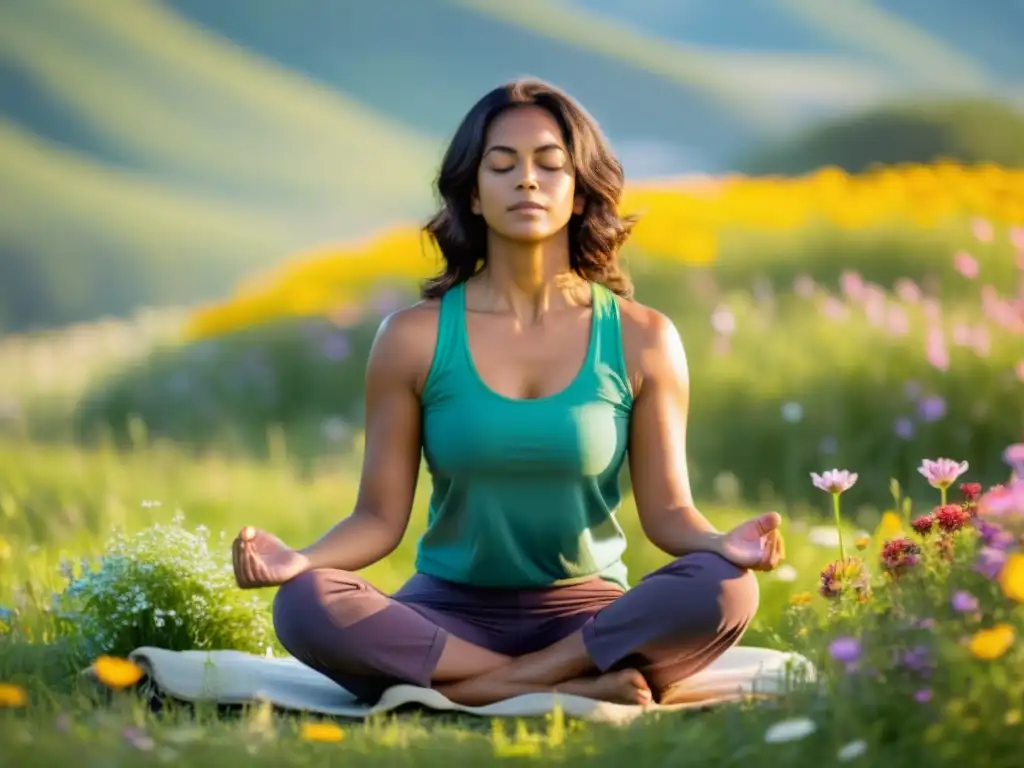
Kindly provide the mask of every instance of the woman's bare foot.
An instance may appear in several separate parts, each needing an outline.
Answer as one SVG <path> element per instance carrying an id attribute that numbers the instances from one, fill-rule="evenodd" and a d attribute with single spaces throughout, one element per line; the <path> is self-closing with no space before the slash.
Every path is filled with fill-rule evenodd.
<path id="1" fill-rule="evenodd" d="M 556 691 L 614 703 L 640 705 L 649 705 L 654 697 L 643 675 L 638 670 L 628 669 L 606 673 L 597 677 L 572 680 L 555 687 Z"/>

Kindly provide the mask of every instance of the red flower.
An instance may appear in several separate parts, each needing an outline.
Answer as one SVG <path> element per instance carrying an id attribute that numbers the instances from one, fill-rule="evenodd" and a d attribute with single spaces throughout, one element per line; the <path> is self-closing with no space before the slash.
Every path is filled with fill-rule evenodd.
<path id="1" fill-rule="evenodd" d="M 958 487 L 968 502 L 976 501 L 980 496 L 982 489 L 981 483 L 963 483 Z"/>
<path id="2" fill-rule="evenodd" d="M 923 515 L 918 517 L 911 522 L 911 526 L 915 532 L 923 536 L 930 533 L 935 523 L 935 518 L 930 515 Z"/>
<path id="3" fill-rule="evenodd" d="M 940 528 L 947 533 L 952 533 L 962 528 L 970 522 L 971 518 L 971 514 L 958 505 L 952 504 L 948 504 L 937 509 L 935 513 L 935 518 Z"/>
<path id="4" fill-rule="evenodd" d="M 881 559 L 884 567 L 897 576 L 920 561 L 920 547 L 909 539 L 901 537 L 887 541 L 881 553 Z"/>

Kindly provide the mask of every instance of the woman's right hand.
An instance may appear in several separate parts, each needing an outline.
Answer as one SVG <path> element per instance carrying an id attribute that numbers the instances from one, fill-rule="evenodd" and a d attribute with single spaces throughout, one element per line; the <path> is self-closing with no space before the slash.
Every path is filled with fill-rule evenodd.
<path id="1" fill-rule="evenodd" d="M 243 589 L 249 589 L 278 586 L 296 577 L 308 569 L 309 563 L 305 555 L 289 547 L 274 536 L 264 531 L 248 526 L 241 530 L 232 544 L 234 572 L 238 586 Z"/>

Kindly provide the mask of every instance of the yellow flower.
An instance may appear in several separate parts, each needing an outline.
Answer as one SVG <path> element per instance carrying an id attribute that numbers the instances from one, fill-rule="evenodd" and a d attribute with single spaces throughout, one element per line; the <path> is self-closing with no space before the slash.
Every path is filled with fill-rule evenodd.
<path id="1" fill-rule="evenodd" d="M 19 708 L 27 705 L 27 695 L 24 689 L 17 685 L 6 683 L 0 683 L 0 708 Z"/>
<path id="2" fill-rule="evenodd" d="M 1000 573 L 999 582 L 1004 595 L 1010 599 L 1020 603 L 1024 603 L 1024 554 L 1018 552 L 1009 556 Z"/>
<path id="3" fill-rule="evenodd" d="M 858 550 L 865 550 L 870 544 L 871 540 L 869 536 L 860 536 L 855 541 L 855 545 Z"/>
<path id="4" fill-rule="evenodd" d="M 971 638 L 968 645 L 970 651 L 976 658 L 984 660 L 995 660 L 1004 655 L 1015 642 L 1015 630 L 1011 625 L 1003 623 L 988 629 L 979 630 Z"/>
<path id="5" fill-rule="evenodd" d="M 304 723 L 301 728 L 301 738 L 306 741 L 335 743 L 341 741 L 344 737 L 344 732 L 338 725 L 328 722 L 321 722 L 319 723 Z"/>
<path id="6" fill-rule="evenodd" d="M 97 679 L 103 684 L 111 688 L 120 689 L 129 687 L 136 684 L 144 676 L 145 671 L 132 660 L 103 655 L 95 660 L 93 667 Z"/>
<path id="7" fill-rule="evenodd" d="M 789 605 L 797 607 L 801 607 L 809 605 L 813 599 L 813 595 L 809 592 L 803 592 L 795 593 L 789 597 Z"/>

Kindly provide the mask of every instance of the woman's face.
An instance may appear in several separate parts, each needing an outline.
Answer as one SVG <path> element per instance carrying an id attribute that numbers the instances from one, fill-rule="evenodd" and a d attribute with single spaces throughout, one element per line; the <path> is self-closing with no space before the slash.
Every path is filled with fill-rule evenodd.
<path id="1" fill-rule="evenodd" d="M 566 227 L 573 213 L 582 214 L 584 201 L 575 191 L 575 172 L 558 123 L 546 110 L 532 106 L 509 109 L 492 122 L 485 140 L 484 154 L 477 174 L 477 192 L 472 202 L 473 212 L 482 215 L 490 229 L 508 240 L 526 243 L 543 241 Z"/>

